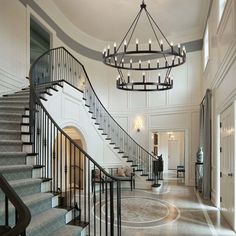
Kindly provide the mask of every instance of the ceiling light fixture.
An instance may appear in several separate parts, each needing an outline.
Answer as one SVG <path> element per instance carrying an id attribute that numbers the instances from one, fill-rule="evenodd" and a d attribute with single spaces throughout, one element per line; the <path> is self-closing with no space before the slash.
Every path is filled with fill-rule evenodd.
<path id="1" fill-rule="evenodd" d="M 115 44 L 112 51 L 109 44 L 103 52 L 103 62 L 107 65 L 118 69 L 119 76 L 118 74 L 116 85 L 118 89 L 133 91 L 152 91 L 167 90 L 173 88 L 173 78 L 170 76 L 171 68 L 184 64 L 186 60 L 186 52 L 185 47 L 181 47 L 179 43 L 176 47 L 172 42 L 169 42 L 147 9 L 144 0 L 143 0 L 139 11 L 124 37 L 119 45 Z M 143 11 L 145 13 L 155 38 L 154 43 L 150 38 L 148 41 L 148 45 L 140 45 L 137 37 L 134 42 L 134 46 L 129 44 L 132 42 L 133 36 L 140 18 Z M 122 69 L 132 71 L 132 70 L 139 71 L 143 71 L 143 72 L 138 81 L 131 79 L 130 71 L 125 79 Z M 149 76 L 145 75 L 145 71 L 152 71 L 167 69 L 163 79 L 161 79 L 160 73 L 153 78 L 153 74 Z"/>

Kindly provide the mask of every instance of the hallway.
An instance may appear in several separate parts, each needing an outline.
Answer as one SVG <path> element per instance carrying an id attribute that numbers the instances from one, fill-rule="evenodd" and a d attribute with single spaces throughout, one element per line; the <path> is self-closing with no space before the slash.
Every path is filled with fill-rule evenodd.
<path id="1" fill-rule="evenodd" d="M 198 194 L 193 187 L 188 187 L 184 186 L 181 179 L 175 178 L 175 172 L 172 172 L 165 181 L 159 193 L 154 193 L 150 191 L 141 190 L 137 189 L 133 192 L 127 191 L 122 191 L 122 235 L 127 236 L 177 236 L 188 235 L 195 236 L 206 236 L 210 235 L 227 236 L 231 236 L 236 235 L 221 215 L 218 209 L 208 202 L 203 202 Z"/>

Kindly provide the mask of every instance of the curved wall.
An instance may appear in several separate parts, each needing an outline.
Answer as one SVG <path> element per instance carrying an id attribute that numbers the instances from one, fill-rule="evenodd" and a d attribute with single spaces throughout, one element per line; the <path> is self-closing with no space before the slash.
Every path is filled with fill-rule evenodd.
<path id="1" fill-rule="evenodd" d="M 19 21 L 19 25 L 11 24 L 6 30 L 3 25 L 0 29 L 4 29 L 9 37 L 13 35 L 16 27 L 20 27 L 22 32 L 23 37 L 18 39 L 11 37 L 17 44 L 20 56 L 20 58 L 16 52 L 12 52 L 10 45 L 4 45 L 9 56 L 15 60 L 13 64 L 24 68 L 22 74 L 27 75 L 29 67 L 29 27 L 30 17 L 32 16 L 44 27 L 51 33 L 52 39 L 52 43 L 51 47 L 64 46 L 84 64 L 95 90 L 102 102 L 120 124 L 143 146 L 149 150 L 151 146 L 151 133 L 154 131 L 174 131 L 181 130 L 185 131 L 186 146 L 185 151 L 186 179 L 186 183 L 190 185 L 194 185 L 194 171 L 195 155 L 198 145 L 198 129 L 199 105 L 201 98 L 201 65 L 202 63 L 201 40 L 194 43 L 189 43 L 187 57 L 187 63 L 181 67 L 174 69 L 173 73 L 175 76 L 174 89 L 167 92 L 153 93 L 136 93 L 120 91 L 115 88 L 115 80 L 117 73 L 115 70 L 104 66 L 100 60 L 102 51 L 107 42 L 102 42 L 88 37 L 77 30 L 52 3 L 52 1 L 38 0 L 34 1 L 26 0 L 21 0 L 16 3 L 9 3 L 4 6 L 6 12 L 19 12 L 14 16 L 15 23 L 21 16 L 24 20 Z M 139 133 L 134 130 L 134 123 L 137 116 L 140 116 L 143 120 L 143 128 Z M 11 90 L 17 90 L 19 86 L 14 81 Z M 85 129 L 82 123 L 77 123 L 79 129 Z M 67 122 L 76 122 L 67 117 Z M 4 63 L 0 60 L 0 71 Z M 16 80 L 22 85 L 22 78 Z M 7 91 L 1 91 L 0 89 L 0 95 Z M 7 69 L 11 74 L 12 68 Z M 0 15 L 0 23 L 2 19 L 2 15 Z"/>

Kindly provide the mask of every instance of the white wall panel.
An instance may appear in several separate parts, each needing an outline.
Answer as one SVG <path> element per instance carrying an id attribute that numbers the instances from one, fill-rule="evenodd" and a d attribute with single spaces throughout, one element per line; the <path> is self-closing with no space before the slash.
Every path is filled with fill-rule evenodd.
<path id="1" fill-rule="evenodd" d="M 201 65 L 202 59 L 202 53 L 201 51 L 197 51 L 190 54 L 188 54 L 187 62 L 188 68 L 188 87 L 187 91 L 188 95 L 187 95 L 190 99 L 191 104 L 200 104 L 201 100 L 201 84 L 199 81 L 201 80 L 202 72 L 202 63 Z"/>
<path id="2" fill-rule="evenodd" d="M 148 95 L 148 107 L 150 108 L 154 108 L 163 107 L 167 105 L 167 92 L 165 91 L 162 91 L 158 92 L 149 92 Z"/>
<path id="3" fill-rule="evenodd" d="M 228 0 L 225 7 L 220 23 L 218 24 L 217 16 L 219 11 L 217 1 L 213 1 L 211 11 L 208 22 L 209 26 L 210 44 L 210 59 L 207 68 L 203 73 L 202 90 L 202 95 L 208 87 L 212 90 L 213 97 L 212 110 L 212 156 L 212 187 L 213 203 L 219 207 L 219 199 L 220 195 L 218 186 L 219 176 L 219 167 L 218 154 L 219 150 L 218 123 L 219 114 L 223 112 L 236 98 L 236 84 L 235 80 L 236 70 L 236 63 L 235 59 L 236 51 L 236 0 Z"/>
<path id="4" fill-rule="evenodd" d="M 187 115 L 185 114 L 168 114 L 166 115 L 150 115 L 149 118 L 149 127 L 152 128 L 158 128 L 158 127 L 166 129 L 165 128 L 171 129 L 172 128 L 185 128 L 188 123 L 187 119 Z"/>
<path id="5" fill-rule="evenodd" d="M 174 81 L 173 88 L 172 90 L 169 90 L 169 104 L 174 105 L 180 105 L 187 104 L 191 101 L 189 101 L 188 87 L 188 74 L 187 72 L 188 68 L 188 64 L 186 63 L 180 67 L 173 68 L 171 73 L 174 77 Z"/>
<path id="6" fill-rule="evenodd" d="M 83 136 L 86 143 L 87 153 L 102 166 L 105 163 L 109 163 L 113 161 L 116 164 L 123 164 L 123 160 L 112 147 L 108 143 L 98 130 L 91 118 L 91 114 L 87 112 L 87 107 L 84 106 L 82 98 L 82 94 L 65 83 L 64 86 L 59 92 L 54 92 L 54 94 L 51 98 L 50 96 L 48 101 L 44 102 L 46 107 L 50 112 L 50 114 L 55 120 L 62 128 L 69 126 L 72 126 L 78 129 Z"/>
<path id="7" fill-rule="evenodd" d="M 25 78 L 28 74 L 27 68 L 28 68 L 26 55 L 27 55 L 27 20 L 26 8 L 18 1 L 2 1 L 0 9 L 0 53 L 1 51 L 0 60 L 0 95 L 4 93 L 16 90 L 25 86 L 28 82 Z"/>
<path id="8" fill-rule="evenodd" d="M 114 75 L 113 77 L 109 78 L 109 79 L 108 83 L 104 84 L 105 83 L 99 84 L 101 85 L 100 86 L 103 84 L 104 86 L 104 90 L 108 90 L 109 93 L 108 98 L 109 110 L 116 111 L 127 111 L 128 109 L 128 92 L 120 90 L 116 88 L 116 80 Z M 106 68 L 104 68 L 104 71 L 106 71 Z"/>

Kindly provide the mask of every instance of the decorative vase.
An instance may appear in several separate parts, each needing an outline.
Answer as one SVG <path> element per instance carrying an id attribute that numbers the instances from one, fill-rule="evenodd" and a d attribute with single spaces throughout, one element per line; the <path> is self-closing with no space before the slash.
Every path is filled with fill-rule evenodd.
<path id="1" fill-rule="evenodd" d="M 203 152 L 202 147 L 199 147 L 197 154 L 197 161 L 198 163 L 202 163 L 203 161 Z"/>

